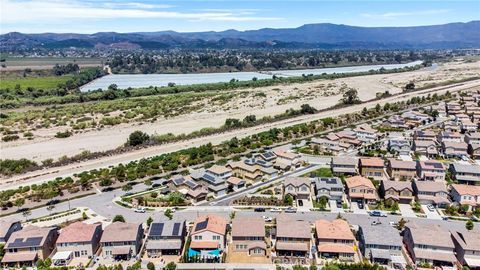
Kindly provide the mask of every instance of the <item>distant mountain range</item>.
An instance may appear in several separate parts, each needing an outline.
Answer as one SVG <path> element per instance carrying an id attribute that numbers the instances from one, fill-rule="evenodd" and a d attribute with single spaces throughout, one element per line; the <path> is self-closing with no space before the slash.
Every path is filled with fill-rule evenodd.
<path id="1" fill-rule="evenodd" d="M 4 50 L 38 48 L 67 48 L 71 47 L 82 48 L 156 49 L 177 48 L 212 48 L 216 49 L 229 48 L 303 48 L 340 49 L 421 49 L 432 48 L 436 49 L 453 48 L 480 48 L 480 21 L 472 21 L 465 23 L 452 23 L 440 25 L 405 27 L 362 27 L 324 23 L 318 24 L 309 24 L 296 28 L 275 29 L 267 28 L 245 31 L 229 30 L 218 32 L 204 32 L 182 33 L 171 31 L 126 33 L 104 32 L 92 34 L 58 33 L 26 34 L 15 32 L 0 35 L 0 47 Z"/>

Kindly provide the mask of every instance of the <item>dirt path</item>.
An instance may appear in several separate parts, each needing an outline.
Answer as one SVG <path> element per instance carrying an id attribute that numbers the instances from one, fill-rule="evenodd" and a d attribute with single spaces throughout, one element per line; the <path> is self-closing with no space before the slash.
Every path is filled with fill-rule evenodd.
<path id="1" fill-rule="evenodd" d="M 185 141 L 156 146 L 126 153 L 120 155 L 105 157 L 95 160 L 91 160 L 79 163 L 61 167 L 46 169 L 12 177 L 8 179 L 0 180 L 0 188 L 14 188 L 22 185 L 40 183 L 51 180 L 57 177 L 66 177 L 86 170 L 97 169 L 144 158 L 175 151 L 186 148 L 211 143 L 216 144 L 234 137 L 240 138 L 268 130 L 274 127 L 279 128 L 312 121 L 328 117 L 334 117 L 343 114 L 361 111 L 364 107 L 371 108 L 379 104 L 391 103 L 409 99 L 415 96 L 421 96 L 433 93 L 444 94 L 446 91 L 455 92 L 466 90 L 476 89 L 480 90 L 480 80 L 476 80 L 446 87 L 438 87 L 415 92 L 403 94 L 379 100 L 372 101 L 361 104 L 338 109 L 311 115 L 305 115 L 300 117 L 239 130 L 235 130 L 223 133 Z"/>

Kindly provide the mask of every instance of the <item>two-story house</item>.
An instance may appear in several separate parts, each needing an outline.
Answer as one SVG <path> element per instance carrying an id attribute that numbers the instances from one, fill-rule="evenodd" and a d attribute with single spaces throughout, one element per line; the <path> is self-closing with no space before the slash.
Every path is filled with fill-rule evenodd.
<path id="1" fill-rule="evenodd" d="M 408 224 L 403 233 L 403 238 L 406 248 L 414 263 L 418 264 L 421 263 L 428 263 L 434 266 L 451 266 L 455 265 L 456 259 L 454 252 L 454 245 L 449 231 L 442 228 L 438 225 L 422 226 L 415 224 Z"/>
<path id="2" fill-rule="evenodd" d="M 282 215 L 277 216 L 276 223 L 275 247 L 276 255 L 280 257 L 282 256 L 301 257 L 307 258 L 311 249 L 311 228 L 309 222 L 305 221 L 298 220 L 294 220 L 290 217 L 285 214 L 280 214 Z"/>
<path id="3" fill-rule="evenodd" d="M 166 221 L 156 222 L 151 223 L 148 233 L 147 238 L 146 249 L 148 257 L 160 257 L 163 255 L 180 255 L 182 251 L 184 242 L 187 232 L 186 225 L 186 221 L 175 221 L 170 220 Z"/>
<path id="4" fill-rule="evenodd" d="M 388 266 L 392 269 L 402 269 L 406 263 L 406 261 L 402 253 L 402 245 L 403 247 L 402 238 L 398 230 L 394 227 L 387 224 L 373 225 L 369 223 L 363 223 L 358 230 L 359 248 L 364 257 L 369 259 L 372 263 L 376 263 Z"/>
<path id="5" fill-rule="evenodd" d="M 441 182 L 445 181 L 446 170 L 442 163 L 438 161 L 434 160 L 429 160 L 427 161 L 421 161 L 417 162 L 417 175 L 420 180 L 427 181 L 437 181 Z"/>
<path id="6" fill-rule="evenodd" d="M 445 157 L 450 158 L 461 158 L 464 156 L 468 156 L 468 145 L 464 142 L 452 142 L 448 141 L 446 142 L 442 142 L 442 150 Z"/>
<path id="7" fill-rule="evenodd" d="M 427 181 L 414 181 L 413 184 L 413 188 L 417 198 L 418 202 L 422 204 L 430 204 L 435 205 L 439 207 L 446 207 L 450 202 L 448 198 L 448 192 L 445 183 L 441 182 Z"/>
<path id="8" fill-rule="evenodd" d="M 226 219 L 222 217 L 214 215 L 208 215 L 206 216 L 202 216 L 196 219 L 193 226 L 190 234 L 191 240 L 190 246 L 188 252 L 188 257 L 199 256 L 208 258 L 215 257 L 220 257 L 222 253 L 226 250 L 226 241 L 227 225 L 228 223 Z"/>
<path id="9" fill-rule="evenodd" d="M 480 266 L 480 235 L 478 232 L 463 230 L 461 231 L 451 231 L 453 242 L 454 243 L 456 256 L 461 265 L 465 265 L 472 269 L 478 269 Z"/>
<path id="10" fill-rule="evenodd" d="M 284 181 L 284 194 L 287 195 L 287 194 L 291 196 L 296 200 L 309 200 L 311 192 L 311 188 L 310 185 L 311 181 L 309 178 L 305 177 L 287 177 Z"/>
<path id="11" fill-rule="evenodd" d="M 387 167 L 387 171 L 391 179 L 398 181 L 409 181 L 415 179 L 417 175 L 416 168 L 416 162 L 412 161 L 405 161 L 394 159 L 389 159 L 388 162 Z"/>
<path id="12" fill-rule="evenodd" d="M 415 130 L 414 133 L 413 138 L 414 140 L 427 141 L 435 141 L 436 139 L 436 134 L 434 131 L 430 130 Z"/>
<path id="13" fill-rule="evenodd" d="M 33 267 L 39 259 L 44 260 L 48 258 L 55 249 L 55 242 L 58 236 L 57 228 L 47 227 L 42 227 L 28 226 L 20 230 L 12 233 L 4 247 L 5 253 L 1 261 L 5 267 L 13 267 L 20 268 L 23 266 L 29 266 Z"/>
<path id="14" fill-rule="evenodd" d="M 10 236 L 13 232 L 18 231 L 22 229 L 22 226 L 20 221 L 13 221 L 1 220 L 0 223 L 0 244 L 4 243 L 3 244 L 7 242 Z"/>
<path id="15" fill-rule="evenodd" d="M 276 161 L 274 166 L 282 169 L 285 170 L 296 168 L 298 168 L 301 164 L 300 159 L 300 155 L 295 153 L 285 151 L 281 150 L 277 150 L 273 152 L 277 157 Z"/>
<path id="16" fill-rule="evenodd" d="M 409 141 L 404 138 L 392 138 L 388 140 L 388 150 L 391 152 L 396 153 L 399 155 L 409 155 L 409 154 L 411 150 L 411 146 L 410 141 Z"/>
<path id="17" fill-rule="evenodd" d="M 451 163 L 449 169 L 451 173 L 453 179 L 460 183 L 474 185 L 480 183 L 480 165 L 473 164 Z"/>
<path id="18" fill-rule="evenodd" d="M 449 142 L 461 142 L 462 140 L 461 134 L 457 132 L 453 132 L 443 131 L 439 133 L 437 137 L 437 141 L 440 143 Z"/>
<path id="19" fill-rule="evenodd" d="M 347 188 L 347 192 L 351 202 L 373 203 L 378 200 L 378 197 L 376 189 L 372 182 L 368 179 L 361 176 L 355 176 L 345 179 Z"/>
<path id="20" fill-rule="evenodd" d="M 100 241 L 102 249 L 101 255 L 105 258 L 109 258 L 117 260 L 126 260 L 131 258 L 137 256 L 142 245 L 143 233 L 144 235 L 142 224 L 133 223 L 113 222 L 105 228 Z"/>
<path id="21" fill-rule="evenodd" d="M 362 176 L 369 178 L 373 178 L 375 180 L 381 180 L 386 179 L 386 175 L 385 171 L 384 160 L 380 158 L 374 157 L 370 158 L 360 158 L 359 163 L 360 171 Z"/>
<path id="22" fill-rule="evenodd" d="M 233 252 L 248 256 L 258 256 L 263 257 L 267 255 L 267 247 L 265 239 L 265 220 L 261 217 L 242 217 L 240 218 L 236 218 L 232 220 L 232 250 Z"/>
<path id="23" fill-rule="evenodd" d="M 375 141 L 378 137 L 378 132 L 375 130 L 370 126 L 366 124 L 363 124 L 358 126 L 352 131 L 354 131 L 357 138 L 359 140 L 363 142 L 370 142 Z"/>
<path id="24" fill-rule="evenodd" d="M 347 222 L 342 219 L 336 219 L 332 221 L 322 220 L 317 220 L 315 223 L 316 240 L 318 256 L 322 258 L 335 258 L 344 261 L 355 261 L 355 238 Z"/>
<path id="25" fill-rule="evenodd" d="M 450 195 L 453 201 L 454 202 L 459 205 L 469 205 L 469 211 L 475 210 L 476 208 L 480 206 L 480 186 L 467 185 L 461 184 L 451 184 Z"/>
<path id="26" fill-rule="evenodd" d="M 329 200 L 333 200 L 340 204 L 343 202 L 344 192 L 344 187 L 340 179 L 336 177 L 329 178 L 321 177 L 313 179 L 315 186 L 315 193 L 317 201 L 324 197 L 325 197 Z"/>
<path id="27" fill-rule="evenodd" d="M 412 149 L 415 153 L 427 156 L 428 157 L 434 157 L 438 155 L 438 152 L 437 147 L 435 141 L 425 140 L 414 140 L 412 145 Z"/>
<path id="28" fill-rule="evenodd" d="M 335 156 L 332 159 L 331 163 L 331 167 L 332 171 L 335 175 L 354 175 L 357 173 L 358 165 L 358 159 L 353 157 Z"/>
<path id="29" fill-rule="evenodd" d="M 383 180 L 380 189 L 381 194 L 386 202 L 389 204 L 396 202 L 403 203 L 411 203 L 414 199 L 412 184 L 410 181 L 397 181 Z"/>
<path id="30" fill-rule="evenodd" d="M 56 243 L 57 252 L 71 252 L 73 258 L 78 258 L 76 257 L 90 258 L 95 255 L 100 246 L 100 240 L 103 232 L 101 223 L 89 224 L 81 222 L 75 222 L 62 229 Z"/>

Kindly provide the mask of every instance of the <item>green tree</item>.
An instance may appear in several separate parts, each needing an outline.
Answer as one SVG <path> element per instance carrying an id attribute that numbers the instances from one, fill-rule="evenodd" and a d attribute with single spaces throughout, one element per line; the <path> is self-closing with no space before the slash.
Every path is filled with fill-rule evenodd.
<path id="1" fill-rule="evenodd" d="M 360 99 L 359 99 L 357 90 L 353 88 L 351 88 L 348 90 L 343 94 L 342 103 L 347 105 L 356 104 L 360 103 Z"/>
<path id="2" fill-rule="evenodd" d="M 169 208 L 167 208 L 164 213 L 165 216 L 170 220 L 172 220 L 173 216 L 173 213 L 171 209 Z"/>
<path id="3" fill-rule="evenodd" d="M 147 134 L 141 131 L 138 130 L 133 132 L 129 135 L 128 144 L 128 145 L 133 146 L 137 146 L 143 144 L 149 140 L 150 138 Z"/>
<path id="4" fill-rule="evenodd" d="M 153 220 L 154 219 L 150 216 L 149 216 L 146 222 L 148 227 L 150 227 L 151 223 L 152 225 Z"/>
<path id="5" fill-rule="evenodd" d="M 25 199 L 23 198 L 19 198 L 15 200 L 14 204 L 17 208 L 18 209 L 25 204 Z"/>
<path id="6" fill-rule="evenodd" d="M 292 206 L 293 204 L 293 197 L 289 194 L 288 194 L 284 196 L 284 203 L 287 205 Z"/>
<path id="7" fill-rule="evenodd" d="M 147 265 L 147 269 L 150 270 L 155 270 L 155 266 L 152 262 L 148 262 Z"/>
<path id="8" fill-rule="evenodd" d="M 394 213 L 400 210 L 399 207 L 399 206 L 398 202 L 394 202 L 391 207 L 392 212 L 394 212 Z"/>
<path id="9" fill-rule="evenodd" d="M 175 263 L 173 262 L 168 263 L 165 267 L 165 270 L 176 270 L 176 268 L 177 268 Z"/>
<path id="10" fill-rule="evenodd" d="M 237 212 L 233 211 L 231 212 L 230 212 L 229 216 L 232 221 L 235 217 L 236 215 L 236 213 Z"/>
<path id="11" fill-rule="evenodd" d="M 116 215 L 112 220 L 112 222 L 125 222 L 125 220 L 123 216 L 121 215 Z"/>
<path id="12" fill-rule="evenodd" d="M 466 223 L 465 228 L 466 226 L 466 229 L 470 231 L 473 230 L 474 226 L 474 223 L 470 220 L 469 219 Z"/>
<path id="13" fill-rule="evenodd" d="M 84 220 L 88 219 L 88 217 L 86 213 L 87 212 L 82 212 L 82 219 Z"/>

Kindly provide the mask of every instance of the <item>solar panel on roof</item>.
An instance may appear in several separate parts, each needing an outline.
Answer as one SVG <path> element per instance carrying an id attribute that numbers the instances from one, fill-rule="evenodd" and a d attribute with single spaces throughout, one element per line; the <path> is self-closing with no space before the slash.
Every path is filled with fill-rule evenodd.
<path id="1" fill-rule="evenodd" d="M 151 226 L 150 235 L 152 235 L 158 236 L 162 235 L 163 230 L 164 226 L 164 223 L 155 223 L 151 224 L 152 228 Z"/>
<path id="2" fill-rule="evenodd" d="M 263 157 L 269 158 L 273 156 L 273 153 L 269 152 L 267 152 L 263 154 L 265 156 Z"/>
<path id="3" fill-rule="evenodd" d="M 43 238 L 44 237 L 30 237 L 25 240 L 22 238 L 15 239 L 15 241 L 10 244 L 9 247 L 10 248 L 17 248 L 26 247 L 39 246 Z"/>
<path id="4" fill-rule="evenodd" d="M 181 178 L 177 178 L 173 180 L 175 184 L 175 185 L 179 185 L 183 183 L 184 182 L 184 178 L 182 176 Z"/>
<path id="5" fill-rule="evenodd" d="M 208 224 L 208 220 L 203 221 L 198 223 L 197 224 L 195 228 L 195 232 L 196 231 L 202 230 L 206 228 Z"/>
<path id="6" fill-rule="evenodd" d="M 213 182 L 215 182 L 215 178 L 212 176 L 208 174 L 206 174 L 202 177 L 209 182 L 215 183 Z"/>
<path id="7" fill-rule="evenodd" d="M 181 223 L 175 223 L 173 227 L 172 235 L 175 236 L 177 236 L 179 233 L 179 231 Z"/>

